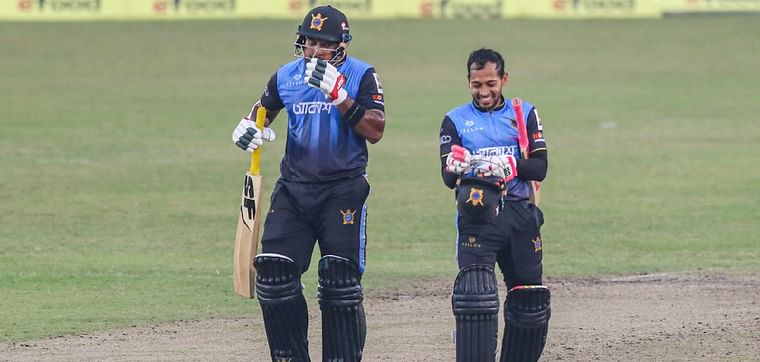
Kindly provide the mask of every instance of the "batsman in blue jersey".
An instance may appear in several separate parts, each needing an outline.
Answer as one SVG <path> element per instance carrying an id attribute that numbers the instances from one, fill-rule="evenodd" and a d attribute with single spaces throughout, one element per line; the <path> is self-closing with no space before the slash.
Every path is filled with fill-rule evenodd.
<path id="1" fill-rule="evenodd" d="M 480 49 L 471 53 L 467 62 L 468 80 L 472 101 L 449 111 L 443 119 L 440 134 L 441 172 L 445 185 L 455 190 L 457 205 L 457 259 L 459 271 L 453 287 L 452 306 L 456 322 L 456 361 L 494 361 L 496 357 L 499 302 L 498 289 L 494 266 L 498 264 L 508 291 L 504 305 L 505 328 L 500 361 L 536 361 L 542 353 L 546 339 L 550 314 L 549 288 L 542 285 L 542 241 L 540 233 L 543 217 L 541 210 L 529 201 L 531 189 L 530 180 L 543 180 L 547 171 L 547 149 L 543 136 L 543 130 L 536 108 L 524 101 L 525 119 L 517 119 L 511 103 L 501 94 L 508 81 L 504 58 L 493 49 Z M 517 122 L 525 122 L 529 141 L 529 158 L 520 157 Z"/>
<path id="2" fill-rule="evenodd" d="M 252 152 L 265 141 L 274 141 L 274 133 L 270 128 L 257 129 L 252 119 L 260 105 L 267 109 L 267 126 L 283 109 L 288 117 L 286 150 L 280 168 L 281 176 L 274 187 L 261 241 L 262 251 L 253 261 L 257 270 L 256 293 L 261 306 L 272 361 L 310 361 L 307 334 L 308 318 L 307 306 L 302 292 L 301 275 L 308 270 L 314 248 L 318 241 L 321 258 L 318 264 L 318 299 L 322 316 L 322 361 L 360 361 L 365 342 L 366 328 L 361 279 L 365 270 L 367 209 L 366 202 L 370 189 L 366 175 L 368 157 L 367 142 L 374 144 L 382 138 L 385 124 L 383 89 L 373 66 L 346 54 L 351 37 L 347 17 L 332 6 L 319 6 L 308 12 L 298 29 L 295 43 L 296 59 L 280 67 L 270 79 L 262 96 L 234 130 L 232 139 L 240 148 Z"/>

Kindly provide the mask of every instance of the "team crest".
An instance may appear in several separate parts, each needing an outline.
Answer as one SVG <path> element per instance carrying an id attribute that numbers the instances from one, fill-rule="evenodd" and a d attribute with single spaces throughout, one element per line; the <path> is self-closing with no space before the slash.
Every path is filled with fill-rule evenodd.
<path id="1" fill-rule="evenodd" d="M 466 202 L 471 204 L 474 206 L 484 206 L 483 201 L 483 193 L 484 193 L 483 189 L 472 187 L 470 190 L 469 198 Z"/>
<path id="2" fill-rule="evenodd" d="M 318 31 L 321 31 L 325 21 L 329 18 L 325 17 L 322 17 L 321 12 L 316 15 L 312 15 L 312 17 L 310 25 L 310 29 L 314 29 Z"/>
<path id="3" fill-rule="evenodd" d="M 356 210 L 347 209 L 346 211 L 340 210 L 340 211 L 342 215 L 342 221 L 343 225 L 353 225 L 354 223 L 354 215 L 356 211 Z"/>
<path id="4" fill-rule="evenodd" d="M 536 239 L 532 239 L 531 242 L 533 243 L 534 247 L 534 253 L 538 253 L 538 252 L 542 251 L 542 240 L 540 234 Z"/>

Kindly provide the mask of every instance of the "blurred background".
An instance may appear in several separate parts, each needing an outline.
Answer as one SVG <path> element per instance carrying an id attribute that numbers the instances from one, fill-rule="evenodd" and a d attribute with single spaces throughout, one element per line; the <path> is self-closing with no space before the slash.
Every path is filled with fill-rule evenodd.
<path id="1" fill-rule="evenodd" d="M 452 0 L 444 1 L 86 0 L 0 0 L 0 191 L 0 340 L 9 341 L 174 320 L 249 315 L 259 306 L 232 293 L 232 249 L 243 177 L 250 158 L 231 143 L 230 132 L 261 94 L 267 81 L 280 65 L 291 61 L 297 25 L 310 8 L 330 2 L 347 13 L 354 38 L 347 52 L 374 65 L 385 87 L 387 124 L 384 140 L 370 147 L 370 179 L 368 264 L 364 280 L 368 294 L 427 287 L 432 282 L 454 279 L 454 198 L 439 178 L 438 131 L 445 112 L 470 100 L 466 79 L 466 60 L 472 49 L 492 47 L 506 56 L 510 82 L 504 96 L 521 97 L 538 106 L 549 148 L 549 174 L 543 185 L 545 276 L 551 280 L 676 271 L 713 271 L 723 273 L 757 273 L 760 269 L 760 175 L 757 158 L 760 153 L 760 37 L 760 1 L 682 0 Z M 285 142 L 282 138 L 263 149 L 267 195 L 275 181 Z M 314 268 L 303 278 L 308 295 L 315 295 Z M 283 137 L 287 120 L 281 116 L 272 127 Z"/>

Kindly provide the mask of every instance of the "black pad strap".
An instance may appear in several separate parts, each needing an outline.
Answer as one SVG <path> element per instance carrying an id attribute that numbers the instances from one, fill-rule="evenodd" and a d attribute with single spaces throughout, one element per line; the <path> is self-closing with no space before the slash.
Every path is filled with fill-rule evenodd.
<path id="1" fill-rule="evenodd" d="M 494 361 L 496 352 L 499 302 L 497 281 L 493 268 L 485 265 L 470 265 L 460 270 L 455 282 L 452 297 L 452 307 L 456 322 L 456 361 Z"/>
<path id="2" fill-rule="evenodd" d="M 515 286 L 508 293 L 505 303 L 505 331 L 502 346 L 501 361 L 537 361 L 544 348 L 548 331 L 548 322 L 550 318 L 550 293 L 548 287 L 541 285 Z"/>
<path id="3" fill-rule="evenodd" d="M 365 315 L 362 303 L 363 299 L 363 292 L 358 265 L 349 259 L 332 255 L 327 255 L 320 259 L 318 268 L 319 280 L 317 297 L 322 311 L 323 349 L 322 360 L 348 362 L 361 360 L 366 337 L 366 324 Z"/>
<path id="4" fill-rule="evenodd" d="M 256 292 L 261 307 L 270 350 L 271 359 L 276 360 L 309 361 L 307 330 L 308 326 L 308 312 L 300 281 L 301 274 L 296 265 L 292 260 L 284 256 L 276 254 L 262 254 L 254 257 L 254 265 L 257 271 L 256 280 Z"/>

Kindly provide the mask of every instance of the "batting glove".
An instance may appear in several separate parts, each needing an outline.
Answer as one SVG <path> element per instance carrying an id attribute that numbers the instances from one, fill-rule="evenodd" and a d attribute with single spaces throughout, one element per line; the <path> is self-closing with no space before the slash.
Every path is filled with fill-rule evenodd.
<path id="1" fill-rule="evenodd" d="M 516 159 L 511 155 L 502 155 L 498 156 L 488 156 L 475 160 L 478 162 L 474 170 L 476 175 L 485 177 L 490 176 L 495 176 L 501 178 L 503 182 L 509 182 L 517 176 L 517 172 Z"/>
<path id="2" fill-rule="evenodd" d="M 248 152 L 252 152 L 263 144 L 263 140 L 270 142 L 275 140 L 276 136 L 274 131 L 266 126 L 263 131 L 258 129 L 253 121 L 246 117 L 239 122 L 239 123 L 232 133 L 232 141 L 240 148 Z"/>
<path id="3" fill-rule="evenodd" d="M 319 89 L 329 98 L 335 106 L 346 100 L 347 93 L 344 88 L 346 81 L 346 77 L 340 73 L 332 64 L 320 59 L 312 58 L 306 65 L 306 81 L 309 86 Z"/>
<path id="4" fill-rule="evenodd" d="M 460 175 L 466 171 L 470 167 L 470 163 L 472 159 L 470 152 L 465 148 L 458 145 L 453 145 L 451 151 L 447 156 L 445 168 L 447 172 L 456 174 Z"/>

